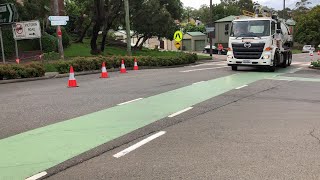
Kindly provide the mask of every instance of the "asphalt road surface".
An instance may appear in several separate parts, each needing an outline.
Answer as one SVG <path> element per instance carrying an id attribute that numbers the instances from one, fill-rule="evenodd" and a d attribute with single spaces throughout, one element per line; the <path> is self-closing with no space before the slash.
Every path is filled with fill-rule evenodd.
<path id="1" fill-rule="evenodd" d="M 134 72 L 130 70 L 128 74 L 110 73 L 111 79 L 99 79 L 97 75 L 76 76 L 80 88 L 66 89 L 67 79 L 56 79 L 0 85 L 0 110 L 0 179 L 24 179 L 38 173 L 48 179 L 320 179 L 320 173 L 320 125 L 320 90 L 320 71 L 308 69 L 310 60 L 307 54 L 294 55 L 293 65 L 286 69 L 280 69 L 274 73 L 243 67 L 236 71 L 231 71 L 223 61 L 209 61 L 196 65 L 178 68 L 145 70 Z"/>

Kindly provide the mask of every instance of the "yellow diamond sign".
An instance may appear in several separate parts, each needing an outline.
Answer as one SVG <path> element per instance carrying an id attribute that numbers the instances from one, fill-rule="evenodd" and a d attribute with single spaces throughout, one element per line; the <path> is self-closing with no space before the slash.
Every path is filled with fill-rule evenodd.
<path id="1" fill-rule="evenodd" d="M 179 49 L 181 46 L 181 42 L 175 42 L 174 44 L 177 49 Z"/>
<path id="2" fill-rule="evenodd" d="M 182 41 L 183 37 L 183 33 L 180 31 L 176 31 L 174 35 L 174 40 L 178 42 Z"/>

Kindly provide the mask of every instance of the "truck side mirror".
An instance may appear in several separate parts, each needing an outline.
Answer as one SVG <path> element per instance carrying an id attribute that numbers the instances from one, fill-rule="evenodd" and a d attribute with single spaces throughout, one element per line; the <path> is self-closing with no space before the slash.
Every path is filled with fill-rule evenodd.
<path id="1" fill-rule="evenodd" d="M 281 32 L 281 29 L 277 29 L 276 32 L 278 34 L 282 33 Z"/>

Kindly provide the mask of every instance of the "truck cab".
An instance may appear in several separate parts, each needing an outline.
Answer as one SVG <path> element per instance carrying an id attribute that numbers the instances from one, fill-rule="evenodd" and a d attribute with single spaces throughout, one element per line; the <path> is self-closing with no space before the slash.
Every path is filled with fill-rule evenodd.
<path id="1" fill-rule="evenodd" d="M 229 50 L 227 56 L 227 61 L 228 65 L 232 67 L 232 70 L 237 70 L 238 66 L 244 66 L 267 67 L 270 71 L 274 71 L 276 66 L 286 67 L 290 65 L 292 60 L 292 54 L 290 50 L 291 43 L 292 37 L 286 24 L 279 20 L 274 17 L 249 17 L 247 18 L 237 19 L 232 22 L 231 33 L 229 39 Z"/>

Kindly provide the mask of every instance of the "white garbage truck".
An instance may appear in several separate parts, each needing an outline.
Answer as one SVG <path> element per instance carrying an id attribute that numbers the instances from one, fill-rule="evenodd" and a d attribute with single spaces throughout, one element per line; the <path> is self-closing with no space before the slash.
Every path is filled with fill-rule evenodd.
<path id="1" fill-rule="evenodd" d="M 237 70 L 239 66 L 245 66 L 266 67 L 269 71 L 274 72 L 277 66 L 280 66 L 284 68 L 291 65 L 292 59 L 292 55 L 291 48 L 293 44 L 293 39 L 289 29 L 283 20 L 279 19 L 277 15 L 270 12 L 264 8 L 255 6 L 256 10 L 251 16 L 244 16 L 236 18 L 232 23 L 232 26 L 229 39 L 229 50 L 227 54 L 227 64 L 232 67 L 232 70 Z"/>

